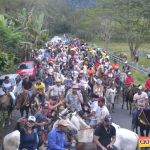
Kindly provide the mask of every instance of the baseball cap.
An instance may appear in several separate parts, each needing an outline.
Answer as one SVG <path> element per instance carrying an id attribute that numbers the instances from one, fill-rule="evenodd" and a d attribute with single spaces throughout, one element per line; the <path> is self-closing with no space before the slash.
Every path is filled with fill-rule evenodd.
<path id="1" fill-rule="evenodd" d="M 112 117 L 110 115 L 106 115 L 108 116 L 105 116 L 104 121 L 110 124 L 112 123 Z"/>
<path id="2" fill-rule="evenodd" d="M 140 90 L 144 89 L 143 88 L 141 85 L 137 88 Z"/>
<path id="3" fill-rule="evenodd" d="M 43 106 L 44 109 L 48 109 L 49 107 L 48 103 L 44 103 Z"/>
<path id="4" fill-rule="evenodd" d="M 31 121 L 36 122 L 36 118 L 33 116 L 29 116 L 28 119 L 28 121 Z"/>

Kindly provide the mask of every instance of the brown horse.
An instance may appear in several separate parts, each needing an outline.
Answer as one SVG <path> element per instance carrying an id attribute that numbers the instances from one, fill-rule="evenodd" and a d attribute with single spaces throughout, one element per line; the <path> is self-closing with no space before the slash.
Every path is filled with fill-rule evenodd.
<path id="1" fill-rule="evenodd" d="M 6 124 L 7 119 L 8 119 L 8 124 L 11 125 L 12 117 L 12 112 L 13 110 L 11 98 L 11 97 L 9 93 L 0 97 L 0 110 L 2 113 L 3 118 L 3 122 L 2 127 L 4 128 Z M 6 116 L 5 112 L 6 113 L 7 111 L 7 117 Z"/>
<path id="2" fill-rule="evenodd" d="M 122 110 L 124 108 L 124 104 L 126 101 L 127 110 L 130 110 L 130 115 L 131 113 L 132 108 L 133 98 L 134 94 L 137 93 L 137 87 L 139 86 L 134 85 L 130 85 L 132 86 L 126 87 L 124 85 L 122 93 L 123 97 Z"/>
<path id="3" fill-rule="evenodd" d="M 26 111 L 26 117 L 28 117 L 30 104 L 30 99 L 28 93 L 29 92 L 24 91 L 17 96 L 16 104 L 16 108 L 19 109 L 20 109 L 21 117 L 25 116 L 24 115 L 24 111 Z"/>
<path id="4" fill-rule="evenodd" d="M 41 104 L 38 98 L 36 97 L 35 96 L 31 102 L 31 114 L 34 115 L 35 115 L 36 112 L 38 112 L 39 108 L 40 110 Z"/>

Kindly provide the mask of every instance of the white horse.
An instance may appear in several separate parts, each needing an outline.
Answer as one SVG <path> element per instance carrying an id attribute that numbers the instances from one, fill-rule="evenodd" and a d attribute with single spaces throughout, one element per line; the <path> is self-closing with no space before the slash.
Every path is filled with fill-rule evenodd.
<path id="1" fill-rule="evenodd" d="M 138 135 L 135 133 L 127 129 L 123 128 L 122 128 L 118 125 L 114 123 L 112 123 L 116 130 L 116 140 L 114 144 L 118 149 L 119 150 L 136 150 L 138 142 Z M 69 122 L 68 122 L 70 125 L 70 127 L 73 126 L 75 127 L 73 128 L 77 130 L 77 138 L 78 142 L 88 143 L 93 141 L 93 138 L 94 130 L 90 128 L 90 126 L 86 124 L 84 120 L 79 116 L 78 116 L 76 112 L 66 115 L 68 116 L 66 117 Z M 67 111 L 67 109 L 65 109 L 65 114 Z"/>
<path id="2" fill-rule="evenodd" d="M 138 141 L 138 135 L 135 133 L 127 129 L 123 128 L 120 128 L 116 130 L 116 140 L 114 144 L 118 149 L 119 150 L 135 150 L 137 149 Z"/>
<path id="3" fill-rule="evenodd" d="M 68 128 L 71 130 L 73 130 L 77 132 L 76 139 L 79 141 L 77 142 L 82 142 L 86 143 L 94 141 L 93 140 L 93 134 L 94 130 L 90 128 L 90 126 L 86 124 L 84 120 L 75 112 L 73 113 L 71 113 L 67 114 L 66 118 L 66 122 L 67 121 L 69 125 Z M 69 111 L 67 110 L 69 109 L 66 109 L 59 115 L 61 116 Z M 58 120 L 54 123 L 53 128 L 57 127 L 58 121 L 60 120 Z M 90 131 L 90 135 L 89 133 Z"/>
<path id="4" fill-rule="evenodd" d="M 19 149 L 20 141 L 20 132 L 17 130 L 14 131 L 5 136 L 3 142 L 3 149 L 6 150 L 18 150 Z"/>

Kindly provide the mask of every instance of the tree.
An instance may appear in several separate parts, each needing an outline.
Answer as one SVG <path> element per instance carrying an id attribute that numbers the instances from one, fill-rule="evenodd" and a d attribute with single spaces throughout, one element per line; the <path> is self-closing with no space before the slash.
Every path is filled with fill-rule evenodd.
<path id="1" fill-rule="evenodd" d="M 109 42 L 113 34 L 115 29 L 114 24 L 114 22 L 110 16 L 104 15 L 106 16 L 97 17 L 97 18 L 92 26 L 93 26 L 94 29 L 92 30 L 96 30 L 95 31 L 100 37 L 104 42 L 104 50 L 108 51 L 109 49 Z"/>
<path id="2" fill-rule="evenodd" d="M 19 32 L 15 32 L 10 24 L 10 20 L 8 23 L 8 20 L 3 17 L 5 16 L 1 15 L 0 16 L 0 36 L 1 34 L 0 39 L 0 50 L 3 51 L 11 53 L 15 52 L 14 53 L 18 51 L 20 46 L 19 44 L 22 34 Z"/>
<path id="3" fill-rule="evenodd" d="M 118 22 L 120 22 L 119 23 L 123 29 L 128 43 L 131 54 L 131 58 L 133 59 L 133 52 L 138 50 L 138 49 L 144 40 L 145 36 L 149 33 L 150 29 L 150 11 L 149 9 L 150 5 L 150 1 L 148 0 L 114 0 L 112 5 L 113 7 L 114 13 L 114 20 Z"/>

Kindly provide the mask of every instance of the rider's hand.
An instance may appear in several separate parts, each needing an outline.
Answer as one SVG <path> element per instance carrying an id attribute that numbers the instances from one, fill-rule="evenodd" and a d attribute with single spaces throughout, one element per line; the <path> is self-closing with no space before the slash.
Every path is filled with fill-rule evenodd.
<path id="1" fill-rule="evenodd" d="M 17 121 L 17 124 L 18 122 L 20 126 L 24 126 L 26 124 L 27 120 L 25 117 L 21 117 L 23 118 L 19 118 Z"/>
<path id="2" fill-rule="evenodd" d="M 104 147 L 100 148 L 103 150 L 107 150 L 108 149 Z"/>
<path id="3" fill-rule="evenodd" d="M 107 145 L 107 148 L 113 148 L 113 146 L 114 145 L 111 144 Z"/>
<path id="4" fill-rule="evenodd" d="M 43 122 L 42 125 L 43 126 L 47 125 L 47 122 Z"/>

